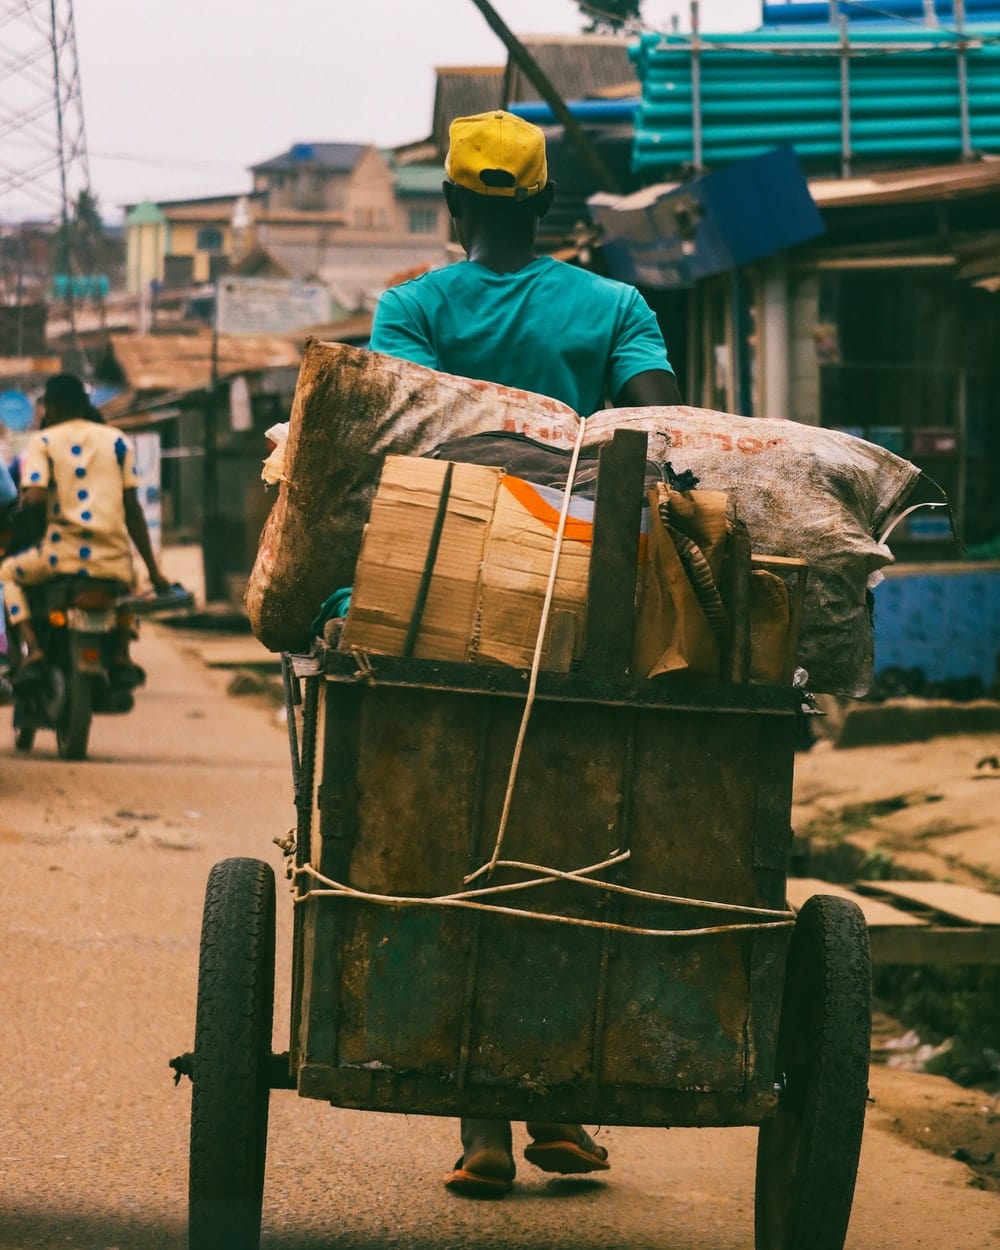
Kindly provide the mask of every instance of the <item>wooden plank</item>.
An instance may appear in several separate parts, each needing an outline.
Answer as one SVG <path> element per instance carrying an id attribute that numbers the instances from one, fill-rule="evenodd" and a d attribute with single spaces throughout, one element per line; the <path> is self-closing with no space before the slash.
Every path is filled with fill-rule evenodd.
<path id="1" fill-rule="evenodd" d="M 914 928 L 892 927 L 877 927 L 869 931 L 873 962 L 883 964 L 984 965 L 1000 966 L 1000 929 L 972 927 L 957 929 L 924 925 Z"/>
<path id="2" fill-rule="evenodd" d="M 626 675 L 631 659 L 639 541 L 648 437 L 644 431 L 615 430 L 612 440 L 600 448 L 591 555 L 588 579 L 586 630 L 581 666 L 584 672 L 606 675 Z"/>
<path id="3" fill-rule="evenodd" d="M 805 878 L 789 878 L 787 882 L 787 895 L 789 904 L 798 911 L 808 898 L 814 895 L 829 895 L 850 899 L 860 907 L 870 928 L 922 926 L 926 923 L 912 914 L 898 910 L 879 900 L 862 896 L 843 886 L 817 879 Z"/>
<path id="4" fill-rule="evenodd" d="M 970 887 L 948 883 L 929 881 L 869 881 L 857 883 L 856 889 L 865 893 L 917 903 L 965 923 L 992 926 L 1000 925 L 1000 896 Z"/>
<path id="5" fill-rule="evenodd" d="M 723 679 L 739 685 L 748 681 L 750 656 L 749 609 L 749 585 L 752 557 L 749 533 L 744 522 L 736 519 L 728 536 L 727 553 L 722 579 L 723 601 L 731 623 L 731 635 L 721 668 Z"/>

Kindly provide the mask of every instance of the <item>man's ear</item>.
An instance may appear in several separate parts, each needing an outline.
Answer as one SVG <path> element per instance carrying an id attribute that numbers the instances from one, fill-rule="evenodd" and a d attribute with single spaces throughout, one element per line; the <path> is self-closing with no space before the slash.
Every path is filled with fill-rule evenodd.
<path id="1" fill-rule="evenodd" d="M 540 220 L 548 213 L 551 208 L 555 195 L 556 185 L 553 181 L 549 181 L 543 189 L 535 198 L 534 202 L 536 215 Z"/>
<path id="2" fill-rule="evenodd" d="M 452 218 L 458 217 L 458 198 L 454 184 L 448 180 L 442 182 L 442 191 L 448 208 L 449 214 Z"/>

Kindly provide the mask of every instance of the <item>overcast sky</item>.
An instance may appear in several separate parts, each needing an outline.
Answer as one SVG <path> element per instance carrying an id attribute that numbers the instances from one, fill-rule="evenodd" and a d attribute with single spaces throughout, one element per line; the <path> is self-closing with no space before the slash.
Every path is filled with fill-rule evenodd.
<path id="1" fill-rule="evenodd" d="M 74 9 L 92 183 L 106 216 L 114 217 L 122 202 L 246 190 L 248 165 L 279 153 L 296 141 L 337 140 L 393 145 L 426 137 L 430 130 L 436 66 L 452 64 L 504 64 L 507 54 L 471 0 L 246 0 L 241 4 L 196 0 L 75 0 Z M 582 19 L 575 0 L 493 0 L 494 7 L 516 34 L 577 33 Z M 743 31 L 759 24 L 760 0 L 701 0 L 702 23 L 706 29 Z M 643 18 L 653 28 L 668 29 L 672 13 L 689 29 L 687 0 L 643 0 Z"/>

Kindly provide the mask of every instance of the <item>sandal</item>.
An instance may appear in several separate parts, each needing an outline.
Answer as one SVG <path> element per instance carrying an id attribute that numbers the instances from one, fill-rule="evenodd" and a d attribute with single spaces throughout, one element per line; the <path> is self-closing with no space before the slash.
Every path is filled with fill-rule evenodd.
<path id="1" fill-rule="evenodd" d="M 507 1151 L 487 1148 L 476 1152 L 466 1160 L 464 1156 L 457 1161 L 453 1170 L 445 1178 L 445 1187 L 462 1196 L 490 1199 L 502 1197 L 511 1190 L 516 1168 Z"/>
<path id="2" fill-rule="evenodd" d="M 570 1136 L 571 1126 L 565 1126 L 567 1131 L 566 1137 L 534 1140 L 524 1149 L 524 1155 L 527 1160 L 544 1171 L 566 1175 L 573 1175 L 609 1170 L 608 1153 L 605 1148 L 596 1144 L 582 1128 L 577 1130 L 578 1136 L 575 1140 Z"/>

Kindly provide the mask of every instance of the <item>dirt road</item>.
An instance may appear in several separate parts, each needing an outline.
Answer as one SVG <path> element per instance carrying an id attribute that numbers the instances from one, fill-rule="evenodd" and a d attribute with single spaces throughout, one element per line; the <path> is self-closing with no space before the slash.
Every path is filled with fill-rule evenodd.
<path id="1" fill-rule="evenodd" d="M 91 761 L 76 765 L 54 760 L 48 735 L 28 760 L 13 756 L 9 726 L 0 729 L 0 896 L 3 930 L 0 1032 L 0 1250 L 174 1250 L 184 1245 L 189 1084 L 173 1087 L 166 1061 L 192 1043 L 198 936 L 205 878 L 212 863 L 228 855 L 251 854 L 277 865 L 280 855 L 270 841 L 292 822 L 287 743 L 271 709 L 225 695 L 225 679 L 183 653 L 175 637 L 151 631 L 138 652 L 151 677 L 132 716 L 95 723 Z M 603 1130 L 614 1164 L 606 1182 L 552 1182 L 523 1162 L 514 1194 L 492 1206 L 464 1202 L 445 1193 L 440 1180 L 459 1150 L 451 1122 L 347 1112 L 277 1093 L 273 1096 L 262 1244 L 287 1250 L 352 1247 L 575 1250 L 663 1246 L 675 1250 L 745 1250 L 752 1245 L 753 1131 L 740 1130 Z M 892 1103 L 940 1109 L 969 1094 L 939 1080 L 879 1070 L 874 1075 L 875 1106 L 869 1118 L 849 1247 L 853 1250 L 980 1250 L 1000 1243 L 999 1196 L 970 1187 L 970 1169 L 921 1149 L 894 1131 Z M 276 1049 L 286 1049 L 290 905 L 280 896 Z"/>

